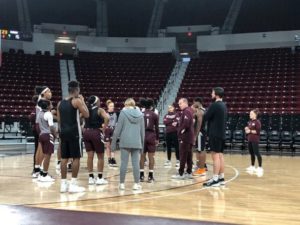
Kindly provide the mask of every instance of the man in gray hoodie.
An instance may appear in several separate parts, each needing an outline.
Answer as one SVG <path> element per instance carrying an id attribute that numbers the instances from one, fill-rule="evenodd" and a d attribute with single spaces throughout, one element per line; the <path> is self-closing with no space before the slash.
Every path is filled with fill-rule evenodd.
<path id="1" fill-rule="evenodd" d="M 143 115 L 139 109 L 135 107 L 135 102 L 131 97 L 125 101 L 125 105 L 124 109 L 120 113 L 119 118 L 113 135 L 111 147 L 112 151 L 116 151 L 116 142 L 119 137 L 119 147 L 121 151 L 120 181 L 119 189 L 124 191 L 125 187 L 125 179 L 128 163 L 130 153 L 131 155 L 132 163 L 134 179 L 135 183 L 132 190 L 140 190 L 141 186 L 139 183 L 139 172 L 140 168 L 139 164 L 141 152 L 144 146 L 145 130 L 144 123 L 144 119 Z"/>

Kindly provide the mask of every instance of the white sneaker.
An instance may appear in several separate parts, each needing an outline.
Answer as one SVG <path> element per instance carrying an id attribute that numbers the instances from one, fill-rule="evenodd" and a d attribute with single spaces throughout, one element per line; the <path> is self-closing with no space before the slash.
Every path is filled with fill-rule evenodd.
<path id="1" fill-rule="evenodd" d="M 55 180 L 56 179 L 52 178 L 48 173 L 47 176 L 43 177 L 45 176 L 40 176 L 38 177 L 38 181 L 43 182 L 54 182 Z"/>
<path id="2" fill-rule="evenodd" d="M 178 159 L 176 162 L 176 167 L 180 167 L 180 161 Z"/>
<path id="3" fill-rule="evenodd" d="M 125 190 L 125 184 L 123 183 L 122 182 L 119 186 L 119 190 Z"/>
<path id="4" fill-rule="evenodd" d="M 65 193 L 68 192 L 68 186 L 69 186 L 67 181 L 63 182 L 62 180 L 60 190 L 61 193 Z"/>
<path id="5" fill-rule="evenodd" d="M 132 189 L 135 190 L 141 190 L 142 188 L 142 186 L 138 183 L 136 183 L 134 184 Z"/>
<path id="6" fill-rule="evenodd" d="M 36 173 L 32 173 L 32 178 L 38 178 L 38 177 L 40 173 L 41 172 L 34 172 Z"/>
<path id="7" fill-rule="evenodd" d="M 176 174 L 177 175 L 172 175 L 171 179 L 172 177 L 172 179 L 183 180 L 185 179 L 185 176 L 184 175 Z"/>
<path id="8" fill-rule="evenodd" d="M 94 185 L 95 183 L 95 179 L 93 177 L 89 177 L 88 182 L 89 185 Z"/>
<path id="9" fill-rule="evenodd" d="M 104 185 L 108 184 L 108 181 L 103 178 L 100 179 L 98 176 L 96 180 L 96 185 Z"/>
<path id="10" fill-rule="evenodd" d="M 256 171 L 255 166 L 248 166 L 250 167 L 246 168 L 246 171 L 252 173 L 254 173 Z"/>
<path id="11" fill-rule="evenodd" d="M 185 179 L 194 179 L 192 174 L 191 174 L 185 173 L 187 174 L 184 174 Z"/>
<path id="12" fill-rule="evenodd" d="M 72 182 L 69 186 L 69 193 L 78 193 L 85 192 L 85 188 L 77 185 L 78 184 L 74 183 L 72 185 Z"/>
<path id="13" fill-rule="evenodd" d="M 257 173 L 255 174 L 259 177 L 262 177 L 264 173 L 264 171 L 262 167 L 258 167 L 255 172 Z"/>
<path id="14" fill-rule="evenodd" d="M 164 164 L 165 167 L 170 167 L 172 165 L 171 162 L 172 161 L 166 160 L 166 162 Z"/>

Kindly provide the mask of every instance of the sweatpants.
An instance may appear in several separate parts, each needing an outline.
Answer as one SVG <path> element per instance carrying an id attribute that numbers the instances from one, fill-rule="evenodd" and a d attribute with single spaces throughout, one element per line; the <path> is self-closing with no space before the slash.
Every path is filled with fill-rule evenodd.
<path id="1" fill-rule="evenodd" d="M 139 183 L 140 175 L 140 159 L 141 149 L 121 149 L 121 157 L 120 176 L 120 183 L 124 183 L 125 181 L 129 157 L 130 154 L 131 156 L 132 166 L 133 170 L 133 174 L 135 183 Z"/>
<path id="2" fill-rule="evenodd" d="M 184 174 L 185 165 L 187 164 L 187 168 L 186 172 L 189 174 L 193 173 L 192 172 L 192 163 L 193 165 L 192 157 L 193 155 L 192 150 L 192 146 L 194 145 L 187 143 L 183 143 L 185 142 L 180 141 L 179 147 L 180 159 L 180 163 L 179 174 L 182 175 Z"/>

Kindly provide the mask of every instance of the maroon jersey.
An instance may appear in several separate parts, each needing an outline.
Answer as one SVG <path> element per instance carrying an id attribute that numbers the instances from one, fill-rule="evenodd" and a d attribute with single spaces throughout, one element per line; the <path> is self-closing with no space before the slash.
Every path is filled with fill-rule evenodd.
<path id="1" fill-rule="evenodd" d="M 261 122 L 258 120 L 250 120 L 248 123 L 248 128 L 251 130 L 249 131 L 254 130 L 256 131 L 256 134 L 251 133 L 247 135 L 247 138 L 249 142 L 251 142 L 258 143 L 260 139 Z"/>
<path id="2" fill-rule="evenodd" d="M 179 122 L 178 132 L 178 136 L 179 140 L 185 143 L 192 144 L 194 143 L 194 134 L 193 115 L 193 111 L 189 106 L 182 111 Z"/>
<path id="3" fill-rule="evenodd" d="M 178 132 L 177 131 L 177 123 L 178 125 L 177 114 L 174 112 L 167 112 L 169 113 L 165 115 L 163 122 L 166 127 L 166 133 Z"/>
<path id="4" fill-rule="evenodd" d="M 159 127 L 158 125 L 159 119 L 157 114 L 150 110 L 146 109 L 144 112 L 145 132 L 155 132 L 156 136 L 156 140 L 160 139 L 159 138 Z"/>

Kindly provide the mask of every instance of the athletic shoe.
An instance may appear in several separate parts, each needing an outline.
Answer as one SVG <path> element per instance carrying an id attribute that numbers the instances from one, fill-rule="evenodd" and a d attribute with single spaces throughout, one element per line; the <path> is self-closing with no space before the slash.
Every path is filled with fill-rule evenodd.
<path id="1" fill-rule="evenodd" d="M 215 180 L 211 178 L 211 179 L 204 183 L 203 186 L 206 187 L 219 187 L 220 185 L 219 180 L 215 181 Z"/>
<path id="2" fill-rule="evenodd" d="M 164 164 L 165 167 L 169 167 L 172 166 L 172 165 L 170 160 L 166 160 L 166 162 Z"/>
<path id="3" fill-rule="evenodd" d="M 225 179 L 223 178 L 219 178 L 219 181 L 220 185 L 225 185 Z"/>
<path id="4" fill-rule="evenodd" d="M 180 161 L 178 159 L 176 162 L 176 166 L 177 168 L 180 167 Z"/>
<path id="5" fill-rule="evenodd" d="M 56 170 L 60 170 L 61 168 L 61 162 L 60 162 L 56 164 Z"/>
<path id="6" fill-rule="evenodd" d="M 144 176 L 142 174 L 140 177 L 140 182 L 144 182 Z"/>
<path id="7" fill-rule="evenodd" d="M 112 157 L 111 162 L 111 166 L 113 167 L 117 167 L 117 163 L 114 157 L 113 159 Z"/>
<path id="8" fill-rule="evenodd" d="M 259 177 L 262 177 L 264 173 L 264 171 L 262 167 L 258 167 L 255 172 L 257 173 L 255 174 Z"/>
<path id="9" fill-rule="evenodd" d="M 112 164 L 111 158 L 108 158 L 108 165 L 111 166 Z"/>
<path id="10" fill-rule="evenodd" d="M 68 192 L 68 186 L 69 186 L 67 181 L 64 182 L 63 180 L 61 183 L 60 191 L 61 193 L 65 193 Z"/>
<path id="11" fill-rule="evenodd" d="M 148 183 L 153 183 L 155 181 L 154 178 L 155 177 L 149 176 L 148 179 Z"/>
<path id="12" fill-rule="evenodd" d="M 73 183 L 72 185 L 72 182 L 69 186 L 69 193 L 78 193 L 85 192 L 85 188 L 83 187 L 78 186 L 77 183 Z"/>
<path id="13" fill-rule="evenodd" d="M 136 183 L 134 184 L 132 189 L 135 190 L 141 190 L 142 188 L 142 186 L 138 183 Z"/>
<path id="14" fill-rule="evenodd" d="M 246 171 L 250 173 L 254 173 L 256 170 L 255 166 L 248 166 L 250 167 L 246 168 Z"/>
<path id="15" fill-rule="evenodd" d="M 89 185 L 94 185 L 95 183 L 95 179 L 93 177 L 89 177 L 88 182 Z"/>
<path id="16" fill-rule="evenodd" d="M 32 178 L 38 178 L 38 177 L 40 173 L 41 172 L 33 172 L 32 174 Z"/>
<path id="17" fill-rule="evenodd" d="M 183 180 L 185 179 L 185 176 L 184 175 L 176 174 L 177 175 L 172 175 L 171 179 L 172 177 L 172 179 Z"/>
<path id="18" fill-rule="evenodd" d="M 200 169 L 200 168 L 196 170 L 193 174 L 193 176 L 205 176 L 206 175 L 206 171 L 205 168 Z"/>
<path id="19" fill-rule="evenodd" d="M 125 190 L 125 185 L 126 184 L 123 183 L 119 184 L 119 190 Z"/>
<path id="20" fill-rule="evenodd" d="M 43 182 L 53 182 L 56 180 L 53 178 L 48 174 L 45 176 L 40 176 L 38 177 L 38 181 Z"/>
<path id="21" fill-rule="evenodd" d="M 194 179 L 192 174 L 186 173 L 185 175 L 184 173 L 184 178 L 187 179 Z"/>
<path id="22" fill-rule="evenodd" d="M 104 185 L 108 184 L 108 181 L 103 178 L 100 179 L 98 176 L 96 180 L 96 185 Z"/>

